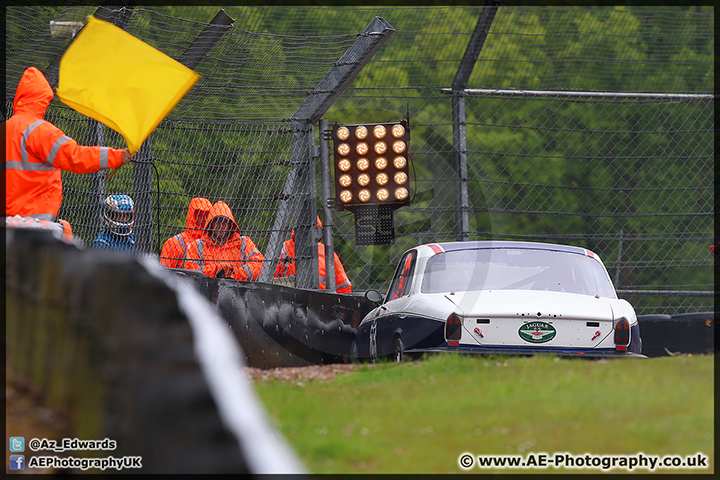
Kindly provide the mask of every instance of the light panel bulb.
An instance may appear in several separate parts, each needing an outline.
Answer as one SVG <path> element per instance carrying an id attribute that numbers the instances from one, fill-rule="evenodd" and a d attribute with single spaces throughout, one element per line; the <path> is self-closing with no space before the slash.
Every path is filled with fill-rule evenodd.
<path id="1" fill-rule="evenodd" d="M 337 151 L 340 155 L 345 156 L 349 154 L 351 150 L 350 151 L 350 147 L 347 143 L 343 143 L 338 146 Z"/>
<path id="2" fill-rule="evenodd" d="M 344 174 L 339 177 L 338 182 L 341 186 L 345 187 L 349 187 L 350 186 L 352 182 L 352 177 L 351 179 L 350 175 Z"/>
<path id="3" fill-rule="evenodd" d="M 351 167 L 351 162 L 347 159 L 343 159 L 338 162 L 338 167 L 341 171 L 345 172 L 349 171 Z"/>
<path id="4" fill-rule="evenodd" d="M 386 129 L 384 125 L 376 125 L 373 130 L 373 134 L 375 138 L 379 139 L 384 138 L 387 132 Z"/>
<path id="5" fill-rule="evenodd" d="M 349 137 L 350 133 L 348 128 L 343 126 L 338 129 L 336 133 L 337 137 L 341 140 L 347 140 Z"/>

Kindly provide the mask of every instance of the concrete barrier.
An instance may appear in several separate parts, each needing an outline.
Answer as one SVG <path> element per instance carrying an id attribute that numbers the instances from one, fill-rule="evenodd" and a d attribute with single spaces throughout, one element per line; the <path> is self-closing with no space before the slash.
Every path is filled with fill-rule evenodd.
<path id="1" fill-rule="evenodd" d="M 87 451 L 66 452 L 78 457 L 141 457 L 141 473 L 303 473 L 303 468 L 290 448 L 272 428 L 242 371 L 244 356 L 232 332 L 215 305 L 199 294 L 191 283 L 167 272 L 152 258 L 140 260 L 124 253 L 82 249 L 54 238 L 49 232 L 6 228 L 6 338 L 8 366 L 41 389 L 46 404 L 67 416 L 75 437 L 82 440 L 116 440 L 117 448 L 110 452 Z M 14 436 L 28 436 L 31 432 L 7 432 Z"/>

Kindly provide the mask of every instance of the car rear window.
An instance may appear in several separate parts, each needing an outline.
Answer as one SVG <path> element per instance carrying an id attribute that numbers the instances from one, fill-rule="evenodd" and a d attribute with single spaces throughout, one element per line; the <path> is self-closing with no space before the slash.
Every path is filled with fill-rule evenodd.
<path id="1" fill-rule="evenodd" d="M 585 255 L 567 252 L 538 249 L 508 248 L 488 248 L 445 252 L 431 257 L 426 265 L 421 286 L 422 293 L 442 293 L 479 290 L 538 290 L 557 291 L 612 298 L 617 298 L 615 291 L 605 269 L 600 262 Z"/>

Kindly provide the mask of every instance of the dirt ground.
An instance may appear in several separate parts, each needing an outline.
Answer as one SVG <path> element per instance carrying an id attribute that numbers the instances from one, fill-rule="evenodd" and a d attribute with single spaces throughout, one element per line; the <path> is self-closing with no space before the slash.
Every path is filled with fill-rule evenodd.
<path id="1" fill-rule="evenodd" d="M 46 406 L 41 392 L 18 374 L 6 366 L 6 443 L 13 436 L 25 437 L 26 443 L 32 438 L 55 440 L 73 437 L 68 421 L 62 414 Z M 358 366 L 353 364 L 332 364 L 330 365 L 317 365 L 302 367 L 293 367 L 266 369 L 246 367 L 245 372 L 248 379 L 259 382 L 275 379 L 297 383 L 309 380 L 330 381 L 337 375 L 353 371 Z M 9 446 L 6 458 L 6 473 L 44 473 L 48 474 L 63 473 L 56 470 L 25 469 L 21 471 L 9 469 Z M 42 452 L 30 452 L 26 446 L 25 456 L 42 454 Z"/>
<path id="2" fill-rule="evenodd" d="M 57 412 L 45 406 L 41 393 L 22 377 L 6 366 L 6 445 L 11 436 L 24 437 L 26 441 L 26 449 L 23 453 L 27 459 L 29 454 L 42 454 L 42 452 L 32 452 L 27 449 L 27 442 L 32 438 L 56 440 L 67 437 L 71 437 L 67 420 Z M 9 446 L 8 444 L 6 460 L 6 473 L 60 473 L 50 469 L 14 470 L 9 470 Z"/>
<path id="3" fill-rule="evenodd" d="M 316 365 L 301 367 L 289 367 L 270 369 L 263 369 L 246 367 L 245 372 L 248 377 L 255 381 L 264 381 L 272 378 L 284 381 L 296 382 L 306 380 L 314 380 L 327 381 L 331 380 L 337 375 L 347 373 L 352 371 L 358 366 L 354 364 L 330 364 L 328 365 Z"/>

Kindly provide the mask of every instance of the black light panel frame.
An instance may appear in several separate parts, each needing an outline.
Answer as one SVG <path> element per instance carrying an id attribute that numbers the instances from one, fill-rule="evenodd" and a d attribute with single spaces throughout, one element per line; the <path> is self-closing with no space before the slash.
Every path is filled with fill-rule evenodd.
<path id="1" fill-rule="evenodd" d="M 349 125 L 333 124 L 332 132 L 334 167 L 335 202 L 336 210 L 340 211 L 375 205 L 395 209 L 410 203 L 409 148 L 410 131 L 406 119 L 398 122 L 384 123 L 373 123 Z"/>

